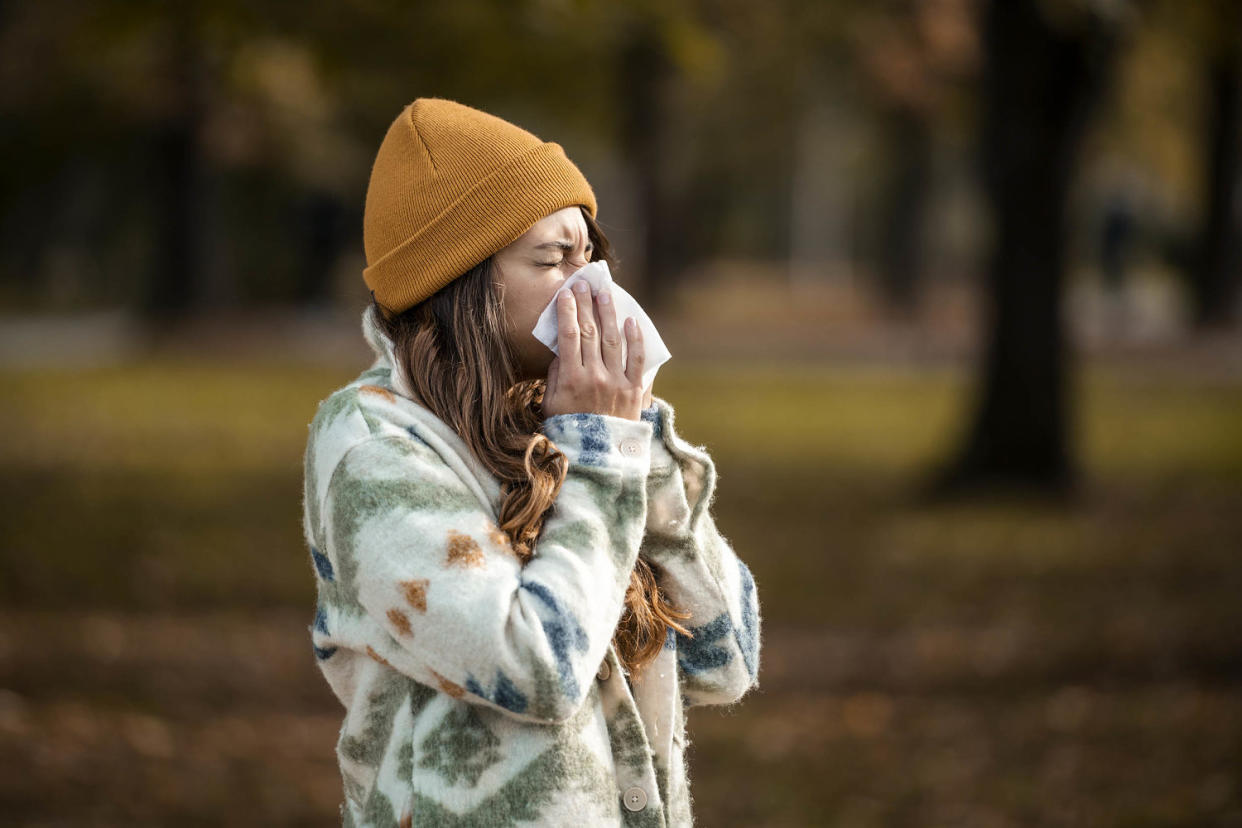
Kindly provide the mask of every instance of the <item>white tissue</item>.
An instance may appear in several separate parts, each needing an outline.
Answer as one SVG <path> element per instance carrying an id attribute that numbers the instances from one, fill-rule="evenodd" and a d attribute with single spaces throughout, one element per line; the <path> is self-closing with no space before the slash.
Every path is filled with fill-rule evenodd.
<path id="1" fill-rule="evenodd" d="M 646 358 L 642 382 L 644 390 L 650 388 L 660 366 L 670 359 L 671 355 L 650 318 L 637 302 L 622 288 L 613 281 L 606 261 L 601 260 L 590 263 L 570 276 L 557 291 L 572 287 L 576 282 L 585 280 L 590 284 L 592 297 L 597 295 L 600 289 L 607 287 L 614 304 L 618 326 L 622 333 L 622 353 L 623 365 L 627 354 L 626 342 L 623 329 L 624 321 L 628 316 L 633 316 L 642 332 Z M 532 333 L 537 339 L 559 355 L 556 301 L 555 295 L 540 316 Z"/>

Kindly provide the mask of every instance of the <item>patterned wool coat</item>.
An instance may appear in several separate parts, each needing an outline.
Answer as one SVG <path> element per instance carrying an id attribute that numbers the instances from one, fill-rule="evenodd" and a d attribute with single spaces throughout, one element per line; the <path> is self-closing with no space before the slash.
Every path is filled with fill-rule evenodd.
<path id="1" fill-rule="evenodd" d="M 322 402 L 310 425 L 305 457 L 304 530 L 319 594 L 311 635 L 317 665 L 346 710 L 336 749 L 344 786 L 341 822 L 357 826 L 687 826 L 693 824 L 686 768 L 686 707 L 734 703 L 758 683 L 761 614 L 753 576 L 717 529 L 710 512 L 716 481 L 715 465 L 703 448 L 690 445 L 675 433 L 672 407 L 658 396 L 638 420 L 595 414 L 562 414 L 545 419 L 541 429 L 569 459 L 567 475 L 529 562 L 522 565 L 497 523 L 500 483 L 474 457 L 457 433 L 417 402 L 370 307 L 363 314 L 363 333 L 377 355 L 370 368 Z M 664 646 L 651 666 L 628 676 L 611 642 L 638 555 L 648 558 L 670 601 L 693 614 L 685 623 L 692 638 L 668 628 Z"/>

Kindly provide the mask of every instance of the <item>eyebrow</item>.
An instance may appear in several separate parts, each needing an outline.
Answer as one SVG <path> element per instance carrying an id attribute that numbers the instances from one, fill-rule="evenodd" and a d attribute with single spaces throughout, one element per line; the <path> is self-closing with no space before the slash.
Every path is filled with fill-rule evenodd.
<path id="1" fill-rule="evenodd" d="M 553 248 L 554 247 L 566 251 L 572 250 L 574 246 L 572 241 L 562 240 L 546 242 L 535 245 L 535 249 Z M 593 247 L 593 243 L 588 240 L 586 244 L 587 247 Z"/>

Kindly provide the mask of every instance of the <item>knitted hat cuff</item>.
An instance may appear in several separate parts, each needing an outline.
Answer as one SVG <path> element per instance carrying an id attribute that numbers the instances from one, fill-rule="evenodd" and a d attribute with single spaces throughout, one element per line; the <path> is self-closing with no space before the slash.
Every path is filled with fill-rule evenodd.
<path id="1" fill-rule="evenodd" d="M 545 142 L 527 151 L 490 173 L 451 203 L 417 233 L 401 243 L 362 271 L 365 281 L 379 303 L 388 310 L 398 312 L 417 304 L 524 234 L 535 222 L 565 207 L 583 204 L 594 218 L 598 205 L 589 183 L 556 142 Z"/>

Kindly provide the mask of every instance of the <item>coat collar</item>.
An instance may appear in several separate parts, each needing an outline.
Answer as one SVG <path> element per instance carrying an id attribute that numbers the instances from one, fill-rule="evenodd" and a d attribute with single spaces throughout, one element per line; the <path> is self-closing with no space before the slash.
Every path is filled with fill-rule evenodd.
<path id="1" fill-rule="evenodd" d="M 420 401 L 406 375 L 402 361 L 397 359 L 395 353 L 395 345 L 383 330 L 378 322 L 374 305 L 366 305 L 362 317 L 362 329 L 364 337 L 376 355 L 376 367 L 390 368 L 393 390 L 417 403 Z"/>
<path id="2" fill-rule="evenodd" d="M 422 403 L 405 374 L 404 362 L 396 358 L 394 343 L 381 328 L 373 305 L 367 305 L 362 314 L 362 329 L 364 337 L 377 356 L 370 370 L 381 368 L 389 368 L 391 389 L 407 401 L 405 408 L 416 416 L 425 429 L 421 432 L 472 489 L 483 503 L 490 507 L 494 518 L 499 512 L 501 489 L 499 481 L 476 457 L 458 433 Z"/>

